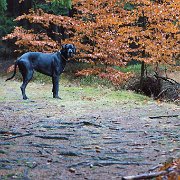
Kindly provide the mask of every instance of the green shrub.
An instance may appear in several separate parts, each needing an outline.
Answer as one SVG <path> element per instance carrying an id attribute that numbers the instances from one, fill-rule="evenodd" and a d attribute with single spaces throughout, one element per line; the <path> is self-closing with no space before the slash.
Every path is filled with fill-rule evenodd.
<path id="1" fill-rule="evenodd" d="M 52 2 L 44 4 L 39 4 L 38 3 L 37 8 L 40 8 L 44 10 L 45 12 L 57 15 L 68 15 L 69 9 L 71 9 L 71 0 L 64 0 L 66 1 L 58 0 L 53 0 Z"/>
<path id="2" fill-rule="evenodd" d="M 7 1 L 5 0 L 0 0 L 0 15 L 3 15 L 4 13 L 7 9 Z"/>
<path id="3" fill-rule="evenodd" d="M 9 33 L 11 33 L 13 29 L 16 24 L 17 23 L 12 20 L 15 18 L 11 17 L 8 17 L 4 15 L 0 16 L 0 37 L 2 37 Z"/>

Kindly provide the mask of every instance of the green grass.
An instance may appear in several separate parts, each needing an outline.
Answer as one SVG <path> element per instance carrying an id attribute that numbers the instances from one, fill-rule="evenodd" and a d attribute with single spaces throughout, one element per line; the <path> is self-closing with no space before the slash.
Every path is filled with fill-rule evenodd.
<path id="1" fill-rule="evenodd" d="M 135 65 L 131 65 L 123 67 L 117 67 L 115 68 L 125 73 L 130 72 L 137 74 L 140 74 L 141 70 L 141 64 L 137 64 Z"/>
<path id="2" fill-rule="evenodd" d="M 100 104 L 106 101 L 114 103 L 115 102 L 132 102 L 136 101 L 140 102 L 148 99 L 147 97 L 139 94 L 137 94 L 131 91 L 117 90 L 116 91 L 112 89 L 105 87 L 82 86 L 82 85 L 77 86 L 77 83 L 74 87 L 74 85 L 70 83 L 70 86 L 65 83 L 65 81 L 60 81 L 60 96 L 64 99 L 60 102 L 66 103 L 70 103 L 70 104 L 79 102 L 81 103 L 87 101 Z M 49 83 L 30 82 L 27 87 L 26 91 L 28 96 L 31 100 L 42 99 L 48 99 L 48 101 L 53 101 L 51 89 L 52 89 L 52 85 L 53 84 Z M 4 79 L 0 79 L 0 83 L 1 87 L 0 92 L 1 96 L 0 98 L 0 102 L 16 100 L 22 100 L 20 88 L 21 82 L 15 81 L 9 81 L 5 82 Z"/>
<path id="3" fill-rule="evenodd" d="M 96 76 L 90 75 L 92 76 L 87 76 L 79 78 L 80 82 L 80 85 L 87 86 L 99 87 L 103 87 L 112 88 L 113 86 L 111 82 L 105 79 L 100 78 Z"/>
<path id="4" fill-rule="evenodd" d="M 105 111 L 110 109 L 114 109 L 118 107 L 125 107 L 129 108 L 140 107 L 147 103 L 152 100 L 145 96 L 135 93 L 131 91 L 117 90 L 113 90 L 106 87 L 79 86 L 75 85 L 74 87 L 72 83 L 68 86 L 60 81 L 60 89 L 59 94 L 62 100 L 52 98 L 52 83 L 44 83 L 46 84 L 35 82 L 30 82 L 26 89 L 26 93 L 30 100 L 23 100 L 20 89 L 21 82 L 16 81 L 10 81 L 4 82 L 0 77 L 0 87 L 1 85 L 0 92 L 1 95 L 0 100 L 0 104 L 8 103 L 12 104 L 20 104 L 25 107 L 32 108 L 36 108 L 36 104 L 47 104 L 51 107 L 55 106 L 60 108 L 65 107 L 66 111 L 66 116 L 73 118 L 77 116 L 84 115 L 93 111 L 101 111 L 101 110 Z M 52 116 L 51 110 L 44 112 L 47 116 Z M 23 112 L 27 111 L 25 108 Z M 37 115 L 39 112 L 37 108 Z"/>
<path id="5" fill-rule="evenodd" d="M 124 91 L 114 87 L 111 82 L 105 79 L 102 79 L 96 76 L 78 77 L 78 78 L 74 76 L 73 72 L 69 73 L 71 74 L 64 73 L 61 75 L 60 82 L 60 92 L 65 99 L 66 102 L 73 97 L 75 101 L 81 101 L 83 96 L 85 100 L 90 98 L 105 101 L 107 100 L 112 102 L 117 101 L 121 102 L 136 101 L 140 102 L 148 99 L 144 96 L 130 91 Z M 32 81 L 28 84 L 27 91 L 27 95 L 30 97 L 39 98 L 43 98 L 48 97 L 50 100 L 52 96 L 51 91 L 52 85 L 52 81 L 51 77 L 49 77 L 40 73 L 36 72 L 35 71 Z M 130 65 L 126 67 L 120 68 L 118 69 L 124 72 L 130 72 L 138 74 L 140 71 L 141 65 L 139 64 L 135 64 L 137 65 Z M 18 74 L 16 77 L 19 82 L 17 83 L 8 82 L 12 88 L 11 89 L 15 88 L 16 90 L 17 88 L 17 93 L 21 98 L 21 93 L 19 87 L 21 85 L 21 77 L 20 73 L 16 73 Z M 0 91 L 2 95 L 0 98 L 1 102 L 5 100 L 6 99 L 6 94 L 2 92 Z M 74 70 L 72 66 L 75 64 L 71 64 L 66 70 L 66 72 L 71 72 L 69 71 Z M 81 64 L 76 63 L 78 64 L 74 66 L 76 70 L 81 68 Z M 9 94 L 7 98 L 10 99 L 14 97 L 17 98 L 13 95 Z M 37 91 L 40 92 L 37 97 Z M 84 68 L 85 64 L 82 64 L 83 68 Z M 35 92 L 34 89 L 39 89 Z"/>
<path id="6" fill-rule="evenodd" d="M 119 101 L 127 101 L 131 102 L 132 101 L 136 101 L 140 102 L 146 100 L 150 100 L 149 98 L 143 95 L 135 93 L 132 91 L 119 90 L 117 91 L 110 91 L 112 92 L 108 94 L 110 95 L 108 95 L 110 99 L 115 99 Z"/>

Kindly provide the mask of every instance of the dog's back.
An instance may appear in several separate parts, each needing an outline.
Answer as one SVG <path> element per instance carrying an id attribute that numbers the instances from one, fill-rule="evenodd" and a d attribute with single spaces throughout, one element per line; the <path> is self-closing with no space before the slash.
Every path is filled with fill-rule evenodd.
<path id="1" fill-rule="evenodd" d="M 26 68 L 35 70 L 44 74 L 49 75 L 47 76 L 52 76 L 52 64 L 55 58 L 56 58 L 56 54 L 54 53 L 50 53 L 34 52 L 28 52 L 24 54 L 19 58 L 18 62 L 19 61 L 18 65 L 23 64 L 21 65 L 26 66 Z"/>
<path id="2" fill-rule="evenodd" d="M 40 60 L 41 61 L 45 60 L 52 59 L 52 56 L 54 56 L 54 53 L 49 53 L 35 52 L 28 52 L 24 54 L 18 59 L 24 59 L 25 61 L 25 59 L 33 62 L 36 61 Z"/>

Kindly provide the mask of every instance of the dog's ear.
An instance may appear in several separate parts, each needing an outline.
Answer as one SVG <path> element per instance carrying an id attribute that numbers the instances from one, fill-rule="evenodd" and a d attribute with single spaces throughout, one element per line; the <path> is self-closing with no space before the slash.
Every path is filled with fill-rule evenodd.
<path id="1" fill-rule="evenodd" d="M 62 44 L 62 50 L 66 49 L 66 45 L 68 44 L 64 44 L 63 46 Z"/>

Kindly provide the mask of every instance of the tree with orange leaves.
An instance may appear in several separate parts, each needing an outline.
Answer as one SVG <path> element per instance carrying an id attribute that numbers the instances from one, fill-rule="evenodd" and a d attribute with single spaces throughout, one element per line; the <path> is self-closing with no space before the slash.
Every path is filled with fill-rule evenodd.
<path id="1" fill-rule="evenodd" d="M 56 41 L 58 39 L 54 39 L 53 40 L 52 35 L 56 35 L 56 32 L 55 32 L 51 29 L 52 25 L 63 28 L 65 29 L 63 30 L 68 32 L 66 33 L 70 33 L 71 30 L 74 23 L 72 19 L 66 16 L 59 16 L 43 12 L 41 9 L 34 10 L 30 10 L 29 14 L 25 14 L 20 16 L 15 19 L 15 21 L 20 21 L 25 19 L 29 21 L 32 24 L 36 24 L 36 26 L 34 26 L 34 29 L 27 30 L 22 27 L 16 27 L 12 33 L 7 35 L 4 39 L 14 39 L 16 40 L 15 44 L 19 47 L 21 47 L 16 51 L 20 52 L 33 51 L 50 52 L 59 50 L 59 47 L 61 43 L 61 39 L 60 38 L 60 42 Z M 58 36 L 61 36 L 61 33 L 57 33 Z M 47 34 L 50 29 L 51 33 Z"/>
<path id="2" fill-rule="evenodd" d="M 159 63 L 174 64 L 175 62 L 173 57 L 178 53 L 180 48 L 178 43 L 180 39 L 179 36 L 179 21 L 180 5 L 177 0 L 169 1 L 171 0 L 157 1 L 146 0 L 130 1 L 132 0 L 123 1 L 111 0 L 113 1 L 103 0 L 96 1 L 92 0 L 85 1 L 81 0 L 74 0 L 74 6 L 77 10 L 76 18 L 81 22 L 76 27 L 76 36 L 72 37 L 73 41 L 77 41 L 80 49 L 81 47 L 81 56 L 86 60 L 88 56 L 91 62 L 97 64 L 103 64 L 106 66 L 120 66 L 132 60 L 132 58 L 142 62 L 142 71 L 144 67 L 144 63 L 149 64 L 155 64 Z M 91 70 L 88 74 L 93 73 Z M 81 72 L 77 73 L 81 75 Z M 83 75 L 84 70 L 82 72 Z M 143 71 L 142 76 L 143 78 Z"/>

